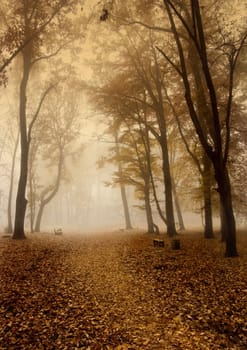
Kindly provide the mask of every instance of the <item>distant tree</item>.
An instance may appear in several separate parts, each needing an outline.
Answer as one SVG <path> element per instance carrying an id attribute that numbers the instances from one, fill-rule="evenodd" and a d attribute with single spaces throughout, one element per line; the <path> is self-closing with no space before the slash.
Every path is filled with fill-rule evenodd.
<path id="1" fill-rule="evenodd" d="M 122 144 L 119 139 L 120 125 L 117 121 L 111 120 L 109 125 L 104 133 L 109 137 L 110 136 L 112 141 L 100 141 L 105 142 L 112 144 L 112 147 L 109 148 L 109 154 L 105 155 L 106 156 L 100 158 L 97 162 L 98 167 L 101 168 L 105 166 L 107 162 L 108 163 L 116 165 L 117 170 L 113 173 L 115 174 L 114 179 L 110 182 L 105 182 L 105 185 L 113 187 L 119 186 L 120 190 L 123 209 L 125 221 L 125 230 L 132 229 L 131 218 L 128 199 L 126 185 L 123 180 L 124 174 L 124 164 L 120 156 L 121 152 Z"/>
<path id="2" fill-rule="evenodd" d="M 115 149 L 117 162 L 119 178 L 120 179 L 119 184 L 120 185 L 121 197 L 123 205 L 125 221 L 125 227 L 127 230 L 132 228 L 130 213 L 129 208 L 126 191 L 126 187 L 124 182 L 122 180 L 124 175 L 123 170 L 123 168 L 120 156 L 120 147 L 119 142 L 118 131 L 114 129 Z"/>
<path id="3" fill-rule="evenodd" d="M 34 137 L 29 159 L 30 164 L 28 169 L 32 169 L 29 179 L 30 189 L 29 194 L 31 226 L 34 225 L 33 230 L 39 233 L 41 225 L 43 214 L 46 207 L 56 195 L 60 187 L 61 182 L 66 180 L 68 172 L 66 169 L 66 160 L 76 157 L 77 153 L 82 151 L 80 143 L 77 147 L 77 139 L 80 134 L 80 118 L 78 107 L 78 102 L 79 96 L 75 93 L 72 95 L 70 90 L 60 87 L 50 95 L 49 99 L 40 119 L 36 124 L 33 137 Z M 40 175 L 42 166 L 49 170 L 50 175 L 48 180 Z M 67 84 L 70 85 L 67 79 Z"/>
<path id="4" fill-rule="evenodd" d="M 153 181 L 152 176 L 155 156 L 151 155 L 150 136 L 146 127 L 143 123 L 137 123 L 130 116 L 134 111 L 127 107 L 127 109 L 122 105 L 123 101 L 116 99 L 112 99 L 111 94 L 107 95 L 101 90 L 93 99 L 98 107 L 104 108 L 104 112 L 108 117 L 108 124 L 110 124 L 106 132 L 115 140 L 114 146 L 110 148 L 110 155 L 99 161 L 102 166 L 106 161 L 117 165 L 117 171 L 114 171 L 111 185 L 119 185 L 123 189 L 126 185 L 134 187 L 137 198 L 145 203 L 140 208 L 145 210 L 147 221 L 148 232 L 151 233 L 158 231 L 158 227 L 154 223 L 151 204 L 153 191 L 152 185 Z M 127 198 L 125 198 L 122 204 L 127 203 Z M 128 217 L 128 211 L 124 215 Z M 99 102 L 100 98 L 104 101 Z M 126 228 L 128 223 L 126 219 Z"/>
<path id="5" fill-rule="evenodd" d="M 179 231 L 185 231 L 185 225 L 183 217 L 183 213 L 181 204 L 182 202 L 181 200 L 183 197 L 180 186 L 183 175 L 186 173 L 184 163 L 183 157 L 184 159 L 184 148 L 177 131 L 176 123 L 170 123 L 169 128 L 169 136 L 168 140 L 169 146 L 169 156 L 171 168 L 172 190 L 173 190 L 174 206 L 176 210 L 176 213 Z M 187 188 L 191 187 L 187 182 Z M 173 180 L 176 179 L 176 181 Z"/>
<path id="6" fill-rule="evenodd" d="M 168 143 L 167 116 L 164 104 L 164 95 L 163 86 L 164 72 L 159 68 L 157 52 L 152 42 L 152 38 L 147 38 L 141 42 L 137 40 L 136 46 L 130 39 L 130 42 L 125 44 L 122 53 L 122 58 L 123 62 L 119 62 L 120 69 L 114 78 L 105 86 L 105 90 L 111 91 L 112 103 L 121 102 L 123 112 L 122 113 L 125 117 L 129 115 L 129 118 L 145 125 L 154 136 L 160 145 L 162 157 L 162 167 L 165 191 L 165 205 L 167 232 L 168 236 L 174 236 L 176 232 L 174 213 L 171 175 L 170 171 Z M 148 118 L 146 121 L 143 114 L 144 107 L 148 110 Z M 131 107 L 134 112 L 130 113 L 127 109 Z M 142 94 L 145 90 L 145 96 Z M 125 69 L 121 69 L 124 65 Z"/>
<path id="7" fill-rule="evenodd" d="M 147 230 L 150 234 L 156 232 L 158 229 L 154 222 L 151 200 L 152 193 L 151 180 L 151 170 L 150 165 L 154 160 L 150 153 L 150 147 L 147 148 L 148 136 L 145 132 L 145 128 L 141 125 L 137 126 L 131 125 L 129 121 L 126 121 L 124 130 L 119 138 L 120 142 L 123 146 L 119 150 L 118 156 L 124 166 L 121 176 L 121 178 L 118 173 L 115 173 L 116 181 L 133 186 L 138 199 L 144 202 L 144 209 L 146 214 L 147 224 Z"/>
<path id="8" fill-rule="evenodd" d="M 153 109 L 154 115 L 156 120 L 157 126 L 156 130 L 154 134 L 158 141 L 161 149 L 162 159 L 162 167 L 164 179 L 165 195 L 165 206 L 167 230 L 168 237 L 176 235 L 176 231 L 174 213 L 174 208 L 172 186 L 172 180 L 171 175 L 169 154 L 168 135 L 168 117 L 164 102 L 165 97 L 163 88 L 164 80 L 164 72 L 158 60 L 158 56 L 154 46 L 154 40 L 151 35 L 149 42 L 149 56 L 151 60 L 144 59 L 144 52 L 135 49 L 133 54 L 130 54 L 136 77 L 143 85 L 143 87 L 146 91 L 148 96 L 145 102 Z M 151 133 L 154 129 L 150 129 Z M 145 50 L 146 44 L 144 47 Z"/>

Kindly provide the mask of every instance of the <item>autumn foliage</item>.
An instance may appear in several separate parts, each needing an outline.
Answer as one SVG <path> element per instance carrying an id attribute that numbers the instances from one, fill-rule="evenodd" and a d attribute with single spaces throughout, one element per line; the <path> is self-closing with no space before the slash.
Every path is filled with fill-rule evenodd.
<path id="1" fill-rule="evenodd" d="M 133 349 L 161 350 L 178 349 L 247 349 L 246 309 L 247 293 L 247 236 L 240 233 L 239 242 L 240 257 L 229 259 L 222 257 L 223 247 L 219 240 L 205 240 L 197 233 L 180 236 L 181 250 L 173 250 L 167 237 L 160 236 L 165 242 L 165 247 L 153 247 L 154 235 L 147 235 L 137 231 L 87 235 L 69 235 L 55 236 L 54 234 L 30 235 L 28 240 L 20 241 L 11 241 L 7 238 L 0 238 L 1 259 L 0 312 L 0 349 L 114 349 L 118 350 Z"/>

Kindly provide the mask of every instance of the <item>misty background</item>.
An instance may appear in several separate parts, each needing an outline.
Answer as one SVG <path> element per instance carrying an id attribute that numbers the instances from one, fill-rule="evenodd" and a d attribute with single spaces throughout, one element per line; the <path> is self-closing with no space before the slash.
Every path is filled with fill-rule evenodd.
<path id="1" fill-rule="evenodd" d="M 44 212 L 42 223 L 42 231 L 52 231 L 59 226 L 68 232 L 78 232 L 120 230 L 125 228 L 125 222 L 120 190 L 118 186 L 109 186 L 105 184 L 111 182 L 113 170 L 116 170 L 116 166 L 109 164 L 103 167 L 98 166 L 98 161 L 108 153 L 114 142 L 104 135 L 104 125 L 99 121 L 101 120 L 90 106 L 82 90 L 81 94 L 83 102 L 79 106 L 78 112 L 80 123 L 79 135 L 76 144 L 80 143 L 81 149 L 76 155 L 76 161 L 70 158 L 66 160 L 68 171 L 68 178 L 60 184 L 58 193 L 48 205 Z M 11 160 L 16 134 L 16 122 L 18 114 L 18 98 L 13 96 L 13 88 L 10 84 L 4 89 L 1 98 L 1 109 L 2 113 L 1 124 L 1 143 L 0 162 L 2 171 L 0 189 L 0 212 L 1 232 L 7 228 L 7 205 L 9 188 Z M 127 185 L 127 191 L 133 227 L 146 230 L 146 220 L 144 211 L 136 207 L 142 203 L 135 196 L 133 188 Z M 200 209 L 197 203 L 186 203 L 183 214 L 186 226 L 190 228 L 197 228 L 202 226 L 202 218 L 200 213 L 195 213 Z M 54 171 L 42 166 L 40 170 L 42 185 L 45 185 L 50 177 L 54 175 Z M 14 182 L 14 193 L 16 193 L 19 173 L 19 150 L 16 159 Z M 161 223 L 158 213 L 154 210 L 156 222 L 160 224 L 161 230 L 165 230 L 165 226 Z M 28 214 L 25 226 L 27 231 L 31 231 Z M 12 213 L 15 209 L 15 196 L 13 196 Z M 9 124 L 10 115 L 12 119 Z"/>
<path id="2" fill-rule="evenodd" d="M 53 198 L 45 207 L 42 218 L 41 231 L 53 231 L 57 226 L 66 231 L 74 231 L 117 230 L 125 228 L 125 224 L 122 200 L 119 185 L 112 180 L 117 169 L 114 162 L 107 162 L 105 158 L 113 153 L 114 137 L 107 130 L 111 116 L 107 114 L 107 108 L 100 106 L 99 88 L 104 89 L 111 80 L 118 86 L 122 85 L 121 77 L 117 77 L 116 71 L 124 66 L 123 73 L 130 63 L 124 55 L 132 48 L 142 58 L 143 51 L 142 40 L 156 40 L 159 36 L 152 38 L 149 31 L 140 26 L 127 27 L 119 25 L 114 17 L 111 21 L 102 21 L 102 13 L 107 5 L 110 12 L 112 4 L 91 1 L 87 2 L 72 15 L 74 26 L 71 31 L 68 43 L 54 56 L 42 61 L 33 68 L 28 87 L 28 119 L 36 111 L 40 96 L 50 78 L 56 78 L 59 83 L 47 97 L 38 116 L 32 137 L 32 147 L 30 151 L 29 184 L 27 190 L 29 206 L 27 210 L 25 226 L 29 232 L 31 217 L 37 215 L 40 198 L 51 190 L 51 184 L 56 180 L 59 157 L 57 135 L 63 140 L 63 160 L 61 176 L 58 188 Z M 11 170 L 13 170 L 13 187 L 11 207 L 12 218 L 14 216 L 16 193 L 19 175 L 20 147 L 17 146 L 15 155 L 15 145 L 19 145 L 18 136 L 19 88 L 23 63 L 19 54 L 10 66 L 8 72 L 8 82 L 6 87 L 1 86 L 0 108 L 1 112 L 0 125 L 0 164 L 1 168 L 0 197 L 0 228 L 3 232 L 7 226 L 7 211 L 9 196 Z M 186 228 L 203 227 L 202 199 L 198 193 L 200 185 L 197 172 L 189 162 L 184 150 L 177 141 L 178 148 L 173 159 L 180 161 L 179 175 L 183 166 L 185 173 L 178 187 L 178 196 Z M 146 229 L 146 219 L 142 199 L 137 194 L 133 186 L 126 184 L 126 190 L 133 228 Z M 157 189 L 162 209 L 164 209 L 164 190 L 159 179 L 160 175 L 157 170 Z M 153 200 L 152 201 L 154 220 L 160 227 L 161 231 L 165 230 L 165 226 L 160 219 Z M 242 208 L 237 218 L 238 226 L 245 225 L 246 210 Z M 133 10 L 131 6 L 124 8 L 119 7 L 119 15 L 130 16 Z M 215 203 L 214 225 L 219 225 L 219 210 Z M 51 48 L 57 39 L 56 35 L 48 40 L 47 48 Z M 155 147 L 154 156 L 160 156 L 160 151 Z M 244 140 L 241 156 L 245 157 Z M 241 179 L 245 178 L 243 170 L 240 175 Z M 242 96 L 241 83 L 238 92 Z M 119 81 L 114 82 L 114 73 Z M 154 70 L 154 62 L 150 67 Z M 171 141 L 173 136 L 171 126 Z M 246 99 L 242 105 L 246 106 Z M 240 184 L 244 188 L 245 182 Z M 129 77 L 132 72 L 130 67 Z M 68 129 L 69 136 L 65 133 Z M 122 41 L 126 36 L 126 42 Z"/>

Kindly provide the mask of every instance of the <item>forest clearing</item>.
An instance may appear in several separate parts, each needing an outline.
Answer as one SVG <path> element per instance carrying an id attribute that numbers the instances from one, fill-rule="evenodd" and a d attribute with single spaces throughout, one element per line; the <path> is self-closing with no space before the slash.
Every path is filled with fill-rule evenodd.
<path id="1" fill-rule="evenodd" d="M 107 233 L 54 235 L 54 233 L 28 234 L 26 241 L 0 237 L 0 291 L 1 295 L 0 308 L 0 349 L 45 349 L 130 350 L 145 349 L 149 350 L 192 349 L 236 349 L 243 350 L 247 348 L 247 307 L 247 235 L 239 232 L 238 239 L 239 258 L 224 258 L 224 246 L 219 239 L 205 240 L 200 233 L 180 234 L 181 249 L 172 251 L 170 242 L 166 235 L 156 236 L 133 230 Z M 152 241 L 156 238 L 164 240 L 164 247 L 154 246 Z"/>

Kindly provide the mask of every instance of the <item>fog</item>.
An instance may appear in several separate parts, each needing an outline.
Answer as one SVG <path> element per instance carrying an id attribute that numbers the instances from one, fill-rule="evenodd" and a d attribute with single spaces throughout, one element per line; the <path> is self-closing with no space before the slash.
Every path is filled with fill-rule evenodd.
<path id="1" fill-rule="evenodd" d="M 180 79 L 162 55 L 158 56 L 157 45 L 163 46 L 163 33 L 153 31 L 151 37 L 145 26 L 126 26 L 116 20 L 114 16 L 108 22 L 108 17 L 102 19 L 102 5 L 93 1 L 68 16 L 66 26 L 60 30 L 68 30 L 69 43 L 59 42 L 59 32 L 54 32 L 55 41 L 46 33 L 40 49 L 34 55 L 34 64 L 30 69 L 24 100 L 20 93 L 23 69 L 22 52 L 17 55 L 7 70 L 7 84 L 1 86 L 0 109 L 0 177 L 0 228 L 3 232 L 8 225 L 8 205 L 11 198 L 11 217 L 14 222 L 17 190 L 20 174 L 21 148 L 17 138 L 21 103 L 25 103 L 29 149 L 26 197 L 28 202 L 25 220 L 25 228 L 27 232 L 34 229 L 39 210 L 44 203 L 40 231 L 52 231 L 58 227 L 67 232 L 88 232 L 126 229 L 121 184 L 125 187 L 132 228 L 147 230 L 147 217 L 151 215 L 161 231 L 165 231 L 166 226 L 160 218 L 168 207 L 167 198 L 172 198 L 176 227 L 180 231 L 179 209 L 186 229 L 203 229 L 204 221 L 203 185 L 207 175 L 201 176 L 200 170 L 205 168 L 197 136 L 191 123 L 184 98 L 184 90 Z M 245 167 L 238 155 L 245 156 L 245 141 L 239 131 L 235 135 L 233 157 L 237 162 L 230 174 L 234 183 L 234 199 L 238 207 L 238 226 L 246 216 L 245 197 L 241 190 L 245 183 Z M 214 228 L 219 226 L 219 198 L 211 170 L 211 183 L 208 188 L 212 198 Z M 163 126 L 161 126 L 154 106 L 159 97 L 163 110 Z M 243 85 L 240 65 L 237 97 L 241 106 Z M 115 8 L 121 16 L 132 16 L 134 8 Z M 183 120 L 184 134 L 181 138 L 181 124 L 178 128 L 178 116 Z M 200 96 L 193 102 L 199 112 L 201 107 Z M 164 189 L 167 175 L 174 183 Z M 151 26 L 155 24 L 155 18 L 143 18 Z M 238 112 L 239 120 L 236 125 L 241 130 L 241 107 Z M 157 87 L 162 85 L 167 78 L 167 84 L 159 94 Z M 10 196 L 11 170 L 13 170 L 13 188 Z M 193 90 L 198 82 L 192 78 L 190 82 Z M 157 20 L 163 21 L 164 14 L 160 12 Z M 68 23 L 74 24 L 74 31 L 70 31 Z M 211 148 L 212 139 L 209 131 L 208 141 Z M 14 157 L 15 144 L 17 140 L 19 145 Z M 227 94 L 223 90 L 221 104 Z M 172 46 L 167 56 L 174 54 Z M 168 144 L 168 150 L 164 150 L 163 143 Z M 223 62 L 218 74 L 225 68 Z M 190 156 L 193 151 L 197 162 Z M 168 160 L 164 171 L 165 156 Z M 150 190 L 146 194 L 147 181 Z M 171 107 L 171 99 L 176 102 Z M 148 203 L 151 211 L 148 215 Z"/>
<path id="2" fill-rule="evenodd" d="M 108 186 L 105 184 L 111 182 L 113 173 L 116 169 L 115 165 L 107 164 L 103 167 L 98 166 L 98 161 L 107 154 L 112 146 L 112 142 L 102 138 L 104 126 L 99 129 L 99 119 L 90 115 L 90 110 L 85 99 L 85 104 L 81 106 L 80 112 L 85 118 L 82 123 L 81 135 L 78 142 L 82 144 L 83 148 L 76 158 L 76 162 L 70 159 L 66 160 L 69 171 L 69 178 L 66 182 L 62 181 L 58 192 L 54 198 L 47 206 L 44 212 L 42 220 L 41 231 L 52 232 L 57 228 L 62 228 L 64 232 L 91 232 L 121 230 L 125 229 L 125 222 L 120 190 L 119 186 Z M 8 129 L 3 121 L 1 136 L 1 145 L 0 162 L 2 171 L 1 178 L 0 216 L 1 222 L 0 230 L 4 231 L 7 226 L 7 205 L 9 186 L 9 175 L 12 149 L 13 147 L 14 130 Z M 142 203 L 135 198 L 134 190 L 131 186 L 127 186 L 127 193 L 132 224 L 133 228 L 146 230 L 146 219 L 144 211 L 137 208 L 136 206 Z M 1 103 L 1 110 L 3 115 L 8 116 L 11 108 L 13 112 L 18 106 L 18 101 L 12 101 L 11 88 L 10 86 L 4 90 L 4 94 Z M 202 222 L 200 214 L 189 212 L 184 209 L 184 217 L 186 228 L 202 228 Z M 14 191 L 12 203 L 12 216 L 14 217 L 16 192 L 19 173 L 19 162 L 20 160 L 19 149 L 16 161 L 15 170 Z M 45 184 L 54 174 L 51 169 L 41 168 L 39 172 L 41 184 Z M 161 221 L 157 212 L 154 206 L 154 212 L 155 222 L 159 224 L 161 231 L 165 231 L 165 225 Z M 27 214 L 25 225 L 26 231 L 30 232 L 30 224 L 29 215 Z"/>
<path id="3" fill-rule="evenodd" d="M 98 159 L 108 151 L 109 146 L 99 141 L 92 141 L 87 143 L 80 160 L 77 164 L 76 168 L 71 172 L 71 183 L 62 185 L 57 195 L 45 211 L 42 226 L 44 230 L 52 231 L 57 227 L 62 227 L 65 232 L 88 232 L 114 230 L 123 230 L 125 227 L 125 222 L 122 202 L 121 197 L 120 188 L 106 186 L 104 182 L 110 182 L 112 178 L 112 174 L 114 167 L 109 165 L 99 169 L 97 163 Z M 133 189 L 128 185 L 127 190 L 131 219 L 133 227 L 139 229 L 146 230 L 146 220 L 144 211 L 135 207 L 141 202 L 136 200 Z M 202 229 L 202 220 L 200 214 L 187 212 L 185 207 L 184 218 L 186 227 L 193 229 L 198 228 Z M 154 207 L 154 215 L 156 223 L 159 223 L 161 231 L 165 231 L 165 226 L 161 221 L 157 212 Z"/>

